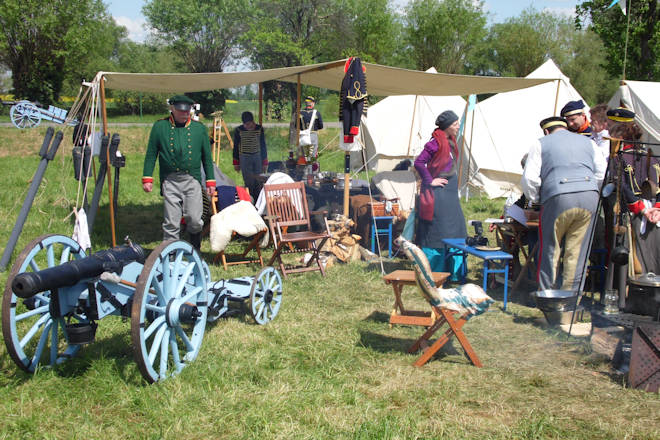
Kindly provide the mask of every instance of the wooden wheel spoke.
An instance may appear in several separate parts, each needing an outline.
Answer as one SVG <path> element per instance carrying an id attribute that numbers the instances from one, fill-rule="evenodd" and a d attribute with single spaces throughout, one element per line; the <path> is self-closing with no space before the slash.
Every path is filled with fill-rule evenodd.
<path id="1" fill-rule="evenodd" d="M 16 315 L 15 319 L 17 322 L 26 319 L 35 315 L 46 313 L 49 309 L 49 305 L 45 305 L 23 313 Z"/>
<path id="2" fill-rule="evenodd" d="M 145 331 L 144 334 L 144 338 L 145 340 L 149 338 L 153 333 L 154 331 L 158 329 L 163 325 L 165 324 L 165 316 L 160 316 L 154 320 Z"/>

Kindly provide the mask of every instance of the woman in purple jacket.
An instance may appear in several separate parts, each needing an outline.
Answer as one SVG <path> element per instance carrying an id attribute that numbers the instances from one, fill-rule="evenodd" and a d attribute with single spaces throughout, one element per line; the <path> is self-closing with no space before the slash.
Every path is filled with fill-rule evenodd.
<path id="1" fill-rule="evenodd" d="M 457 115 L 450 109 L 440 114 L 436 120 L 437 127 L 434 131 L 431 139 L 425 144 L 424 149 L 416 159 L 414 165 L 422 180 L 419 199 L 417 241 L 429 260 L 432 270 L 438 272 L 450 272 L 452 282 L 459 278 L 460 259 L 453 257 L 446 261 L 442 238 L 463 238 L 467 236 L 465 219 L 459 202 L 457 172 L 459 154 L 456 139 L 460 126 Z"/>

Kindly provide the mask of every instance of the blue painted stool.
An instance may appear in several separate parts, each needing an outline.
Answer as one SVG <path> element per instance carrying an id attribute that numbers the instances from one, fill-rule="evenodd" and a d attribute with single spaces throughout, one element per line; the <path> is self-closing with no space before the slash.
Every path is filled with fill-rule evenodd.
<path id="1" fill-rule="evenodd" d="M 394 216 L 374 216 L 372 221 L 371 234 L 371 252 L 375 253 L 376 239 L 376 233 L 379 236 L 383 235 L 387 235 L 388 245 L 388 258 L 391 257 L 392 251 L 392 235 Z"/>
<path id="2" fill-rule="evenodd" d="M 465 238 L 448 238 L 442 240 L 445 245 L 446 253 L 446 257 L 457 255 L 463 257 L 461 274 L 463 278 L 462 282 L 464 283 L 467 272 L 467 255 L 470 254 L 475 256 L 484 260 L 483 273 L 483 289 L 487 292 L 487 282 L 489 273 L 504 273 L 504 287 L 503 310 L 506 311 L 508 296 L 508 276 L 509 262 L 514 256 L 500 250 L 496 251 L 485 251 L 479 250 L 471 246 L 465 245 Z M 503 268 L 494 268 L 488 263 L 492 263 L 496 265 L 503 266 Z M 450 252 L 447 248 L 455 248 Z"/>

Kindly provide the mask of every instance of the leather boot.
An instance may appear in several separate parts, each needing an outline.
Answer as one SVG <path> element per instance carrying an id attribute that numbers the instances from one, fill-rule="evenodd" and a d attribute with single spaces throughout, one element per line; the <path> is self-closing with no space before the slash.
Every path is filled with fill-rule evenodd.
<path id="1" fill-rule="evenodd" d="M 201 232 L 193 234 L 191 233 L 189 238 L 190 242 L 196 250 L 200 251 L 201 247 Z"/>

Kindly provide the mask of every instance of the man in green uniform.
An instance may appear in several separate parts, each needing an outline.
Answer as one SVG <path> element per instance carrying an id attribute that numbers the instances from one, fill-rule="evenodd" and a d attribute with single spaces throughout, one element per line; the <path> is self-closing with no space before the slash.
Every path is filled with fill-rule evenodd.
<path id="1" fill-rule="evenodd" d="M 203 212 L 201 166 L 203 164 L 206 177 L 206 189 L 209 194 L 215 193 L 215 185 L 213 165 L 209 139 L 206 127 L 201 123 L 191 119 L 191 109 L 194 102 L 186 95 L 178 95 L 169 99 L 171 114 L 166 118 L 156 121 L 151 130 L 144 164 L 142 182 L 144 192 L 153 191 L 153 173 L 157 157 L 159 161 L 161 192 L 164 199 L 164 220 L 162 225 L 164 240 L 179 239 L 181 219 L 183 217 L 190 235 L 190 243 L 199 250 L 201 244 L 202 216 Z"/>

